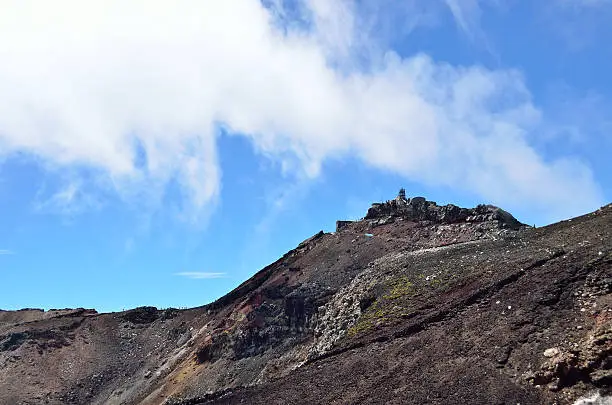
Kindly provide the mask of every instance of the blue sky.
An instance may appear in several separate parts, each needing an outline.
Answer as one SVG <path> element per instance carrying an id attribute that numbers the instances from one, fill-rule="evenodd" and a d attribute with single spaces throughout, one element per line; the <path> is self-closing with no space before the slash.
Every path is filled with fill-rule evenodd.
<path id="1" fill-rule="evenodd" d="M 0 19 L 0 208 L 0 309 L 90 307 L 107 312 L 143 305 L 185 307 L 205 304 L 225 293 L 318 230 L 332 231 L 336 220 L 362 217 L 371 202 L 392 198 L 400 187 L 434 201 L 470 206 L 480 203 L 498 204 L 526 223 L 542 225 L 591 211 L 612 200 L 612 117 L 612 46 L 612 2 L 605 0 L 552 0 L 548 3 L 517 0 L 353 1 L 303 0 L 229 0 L 167 3 L 148 1 L 114 2 L 7 2 Z"/>

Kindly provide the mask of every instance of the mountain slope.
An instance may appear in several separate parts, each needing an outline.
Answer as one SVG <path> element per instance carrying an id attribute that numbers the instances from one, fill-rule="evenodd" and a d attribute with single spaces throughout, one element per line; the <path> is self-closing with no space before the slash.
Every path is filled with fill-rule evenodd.
<path id="1" fill-rule="evenodd" d="M 203 307 L 183 311 L 142 308 L 122 313 L 98 314 L 91 311 L 36 312 L 0 312 L 0 404 L 29 403 L 203 404 L 211 403 L 569 403 L 598 389 L 605 395 L 611 382 L 612 350 L 612 206 L 585 216 L 535 230 L 522 224 L 505 211 L 488 205 L 466 210 L 452 205 L 442 207 L 421 198 L 406 199 L 402 194 L 392 201 L 373 205 L 364 219 L 356 222 L 339 221 L 337 233 L 315 235 L 216 302 Z"/>

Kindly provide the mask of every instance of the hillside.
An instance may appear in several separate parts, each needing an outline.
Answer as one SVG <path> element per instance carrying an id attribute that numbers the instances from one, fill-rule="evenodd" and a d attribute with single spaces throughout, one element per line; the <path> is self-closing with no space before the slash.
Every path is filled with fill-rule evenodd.
<path id="1" fill-rule="evenodd" d="M 602 396 L 599 403 L 607 403 L 612 379 L 612 204 L 593 213 L 538 229 L 520 223 L 506 211 L 484 204 L 470 210 L 452 205 L 442 206 L 419 197 L 408 199 L 401 193 L 396 199 L 372 206 L 362 221 L 338 221 L 337 232 L 314 235 L 220 299 L 206 306 L 185 310 L 144 307 L 118 313 L 99 314 L 87 309 L 0 311 L 0 404 L 230 404 L 245 403 L 278 404 L 425 404 L 573 404 L 581 397 Z"/>

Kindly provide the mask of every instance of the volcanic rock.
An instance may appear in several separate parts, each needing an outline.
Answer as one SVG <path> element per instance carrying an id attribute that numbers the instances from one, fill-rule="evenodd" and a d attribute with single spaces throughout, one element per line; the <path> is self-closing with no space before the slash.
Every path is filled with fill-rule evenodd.
<path id="1" fill-rule="evenodd" d="M 143 307 L 119 313 L 100 314 L 87 310 L 43 310 L 0 311 L 0 404 L 330 404 L 567 404 L 610 403 L 612 359 L 612 205 L 590 214 L 537 229 L 525 226 L 504 210 L 486 204 L 464 209 L 453 205 L 440 206 L 421 197 L 408 198 L 402 192 L 396 199 L 373 205 L 363 220 L 339 222 L 336 233 L 317 233 L 217 301 L 201 307 L 183 310 Z"/>

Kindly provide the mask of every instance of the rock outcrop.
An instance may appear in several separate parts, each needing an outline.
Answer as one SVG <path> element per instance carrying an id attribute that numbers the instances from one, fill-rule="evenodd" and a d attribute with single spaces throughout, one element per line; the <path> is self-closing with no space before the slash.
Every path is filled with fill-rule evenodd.
<path id="1" fill-rule="evenodd" d="M 506 229 L 517 230 L 526 226 L 518 221 L 509 213 L 497 207 L 490 205 L 479 205 L 473 209 L 461 208 L 455 205 L 438 206 L 436 202 L 428 201 L 423 197 L 406 198 L 401 191 L 397 198 L 383 203 L 375 203 L 368 211 L 365 219 L 370 220 L 373 225 L 381 222 L 385 223 L 400 218 L 405 220 L 419 222 L 426 221 L 438 224 L 451 224 L 463 222 L 468 223 L 489 223 L 491 227 Z"/>

